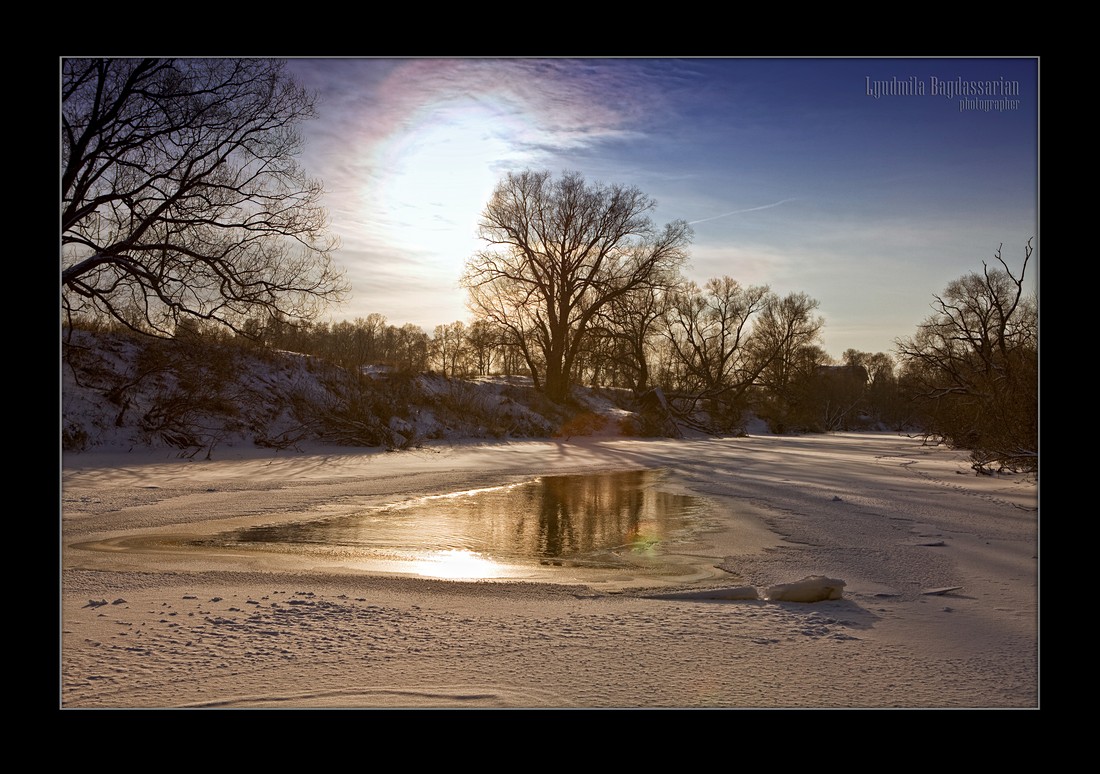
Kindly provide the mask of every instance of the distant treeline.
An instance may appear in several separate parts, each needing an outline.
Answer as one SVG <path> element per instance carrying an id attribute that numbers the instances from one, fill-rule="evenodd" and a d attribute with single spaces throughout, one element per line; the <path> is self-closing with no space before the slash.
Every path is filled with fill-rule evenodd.
<path id="1" fill-rule="evenodd" d="M 1023 293 L 1023 281 L 1002 264 L 958 279 L 936 298 L 936 311 L 913 336 L 898 341 L 897 355 L 849 350 L 836 362 L 818 344 L 824 321 L 813 313 L 818 304 L 803 293 L 777 297 L 765 287 L 745 287 L 728 277 L 711 279 L 702 288 L 691 282 L 678 283 L 639 302 L 636 296 L 611 305 L 591 327 L 570 374 L 571 384 L 632 390 L 644 434 L 669 435 L 686 426 L 714 433 L 738 433 L 753 414 L 766 421 L 774 432 L 815 432 L 875 428 L 922 434 L 933 440 L 972 450 L 975 469 L 1035 470 L 1038 463 L 1038 362 L 1036 301 Z M 176 324 L 175 338 L 307 355 L 338 366 L 352 382 L 369 382 L 380 371 L 404 375 L 432 372 L 454 380 L 493 375 L 533 377 L 530 357 L 508 331 L 485 319 L 437 325 L 431 335 L 415 324 L 392 325 L 379 313 L 349 321 L 292 323 L 277 317 L 246 319 L 234 330 L 189 319 Z M 79 327 L 120 328 L 84 319 Z"/>

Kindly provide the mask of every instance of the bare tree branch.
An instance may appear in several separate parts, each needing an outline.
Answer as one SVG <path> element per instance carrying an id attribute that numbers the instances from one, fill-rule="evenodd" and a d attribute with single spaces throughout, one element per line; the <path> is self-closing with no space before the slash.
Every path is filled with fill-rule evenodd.
<path id="1" fill-rule="evenodd" d="M 1024 291 L 1024 277 L 1034 250 L 1030 239 L 1024 247 L 1024 259 L 1017 275 L 1002 258 L 1000 246 L 994 256 L 1000 268 L 991 268 L 984 261 L 982 273 L 971 273 L 950 283 L 943 294 L 934 296 L 933 314 L 919 325 L 915 335 L 895 342 L 907 388 L 924 405 L 927 430 L 956 446 L 972 449 L 977 470 L 993 464 L 1035 468 L 1038 456 L 1038 311 L 1035 299 Z"/>
<path id="2" fill-rule="evenodd" d="M 105 315 L 141 332 L 168 334 L 181 319 L 193 318 L 218 322 L 236 329 L 244 318 L 259 311 L 307 320 L 326 302 L 340 299 L 346 285 L 329 260 L 337 241 L 326 234 L 326 215 L 320 204 L 322 184 L 307 177 L 294 159 L 302 144 L 297 125 L 314 116 L 314 99 L 288 76 L 281 61 L 254 59 L 139 60 L 135 59 L 64 60 L 63 64 L 61 245 L 63 302 L 66 315 Z"/>
<path id="3" fill-rule="evenodd" d="M 566 173 L 554 181 L 549 172 L 510 173 L 498 186 L 483 213 L 480 234 L 489 247 L 469 260 L 462 282 L 470 294 L 470 306 L 477 315 L 506 331 L 523 354 L 536 383 L 553 400 L 560 402 L 568 397 L 572 370 L 597 314 L 619 297 L 654 286 L 683 263 L 692 232 L 682 220 L 657 229 L 647 215 L 655 203 L 636 188 L 587 183 L 578 173 Z"/>

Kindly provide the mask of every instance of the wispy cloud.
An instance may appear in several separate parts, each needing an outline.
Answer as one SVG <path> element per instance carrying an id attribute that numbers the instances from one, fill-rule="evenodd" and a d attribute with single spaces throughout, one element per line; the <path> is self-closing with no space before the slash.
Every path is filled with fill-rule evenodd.
<path id="1" fill-rule="evenodd" d="M 797 199 L 792 197 L 780 201 L 765 205 L 737 210 L 706 218 L 690 221 L 688 225 L 693 225 L 723 218 L 738 214 L 769 209 Z"/>

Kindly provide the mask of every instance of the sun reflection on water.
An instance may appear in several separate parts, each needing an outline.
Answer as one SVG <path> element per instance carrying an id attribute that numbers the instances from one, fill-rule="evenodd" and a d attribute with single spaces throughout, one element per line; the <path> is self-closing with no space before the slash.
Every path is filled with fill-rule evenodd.
<path id="1" fill-rule="evenodd" d="M 425 552 L 423 556 L 410 563 L 416 573 L 428 577 L 450 579 L 487 579 L 505 576 L 505 568 L 496 562 L 470 550 L 452 549 L 450 550 Z"/>
<path id="2" fill-rule="evenodd" d="M 511 483 L 426 495 L 383 506 L 359 507 L 354 501 L 340 504 L 341 512 L 323 518 L 255 526 L 215 536 L 209 543 L 232 548 L 295 554 L 321 559 L 325 557 L 366 572 L 396 573 L 435 579 L 468 580 L 501 580 L 533 577 L 552 572 L 555 578 L 592 572 L 662 573 L 669 565 L 670 548 L 697 529 L 708 506 L 700 498 L 668 490 L 660 471 L 637 470 L 541 477 Z"/>

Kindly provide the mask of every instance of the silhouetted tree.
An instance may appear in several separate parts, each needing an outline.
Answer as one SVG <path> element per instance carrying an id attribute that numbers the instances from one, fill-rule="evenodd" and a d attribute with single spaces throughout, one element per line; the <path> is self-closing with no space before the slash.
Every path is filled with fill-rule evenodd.
<path id="1" fill-rule="evenodd" d="M 141 332 L 170 335 L 176 322 L 187 317 L 215 321 L 240 331 L 246 317 L 275 313 L 290 319 L 308 319 L 324 301 L 338 299 L 345 286 L 328 259 L 336 241 L 326 235 L 321 183 L 307 177 L 295 160 L 301 144 L 297 126 L 314 115 L 314 99 L 288 76 L 282 61 L 262 59 L 67 59 L 62 62 L 61 190 L 62 296 L 66 315 L 103 314 Z"/>
<path id="2" fill-rule="evenodd" d="M 490 373 L 496 352 L 500 344 L 502 336 L 491 324 L 484 320 L 476 320 L 468 327 L 466 333 L 466 341 L 469 348 L 470 357 L 476 374 L 484 377 Z"/>
<path id="3" fill-rule="evenodd" d="M 666 337 L 682 368 L 680 389 L 693 393 L 700 399 L 713 400 L 729 396 L 732 391 L 741 395 L 754 383 L 764 365 L 748 345 L 753 328 L 753 320 L 774 302 L 774 297 L 767 286 L 742 287 L 735 279 L 726 276 L 708 280 L 703 290 L 691 282 L 673 297 L 667 315 Z"/>
<path id="4" fill-rule="evenodd" d="M 825 431 L 848 430 L 861 424 L 861 413 L 865 407 L 868 390 L 868 372 L 866 367 L 860 364 L 850 363 L 835 366 L 821 350 L 813 377 L 805 381 L 808 429 Z"/>
<path id="5" fill-rule="evenodd" d="M 756 383 L 765 395 L 768 403 L 767 418 L 775 430 L 781 432 L 792 426 L 808 427 L 811 421 L 807 403 L 808 392 L 820 366 L 828 364 L 829 358 L 817 344 L 824 323 L 822 318 L 814 314 L 819 303 L 804 293 L 790 293 L 782 298 L 773 297 L 755 321 L 750 346 L 751 358 L 758 373 Z"/>
<path id="6" fill-rule="evenodd" d="M 651 388 L 651 365 L 666 315 L 684 281 L 677 271 L 668 275 L 651 286 L 643 287 L 615 298 L 601 310 L 591 331 L 602 344 L 595 349 L 602 371 L 612 386 L 629 387 L 638 396 Z"/>
<path id="7" fill-rule="evenodd" d="M 670 389 L 673 404 L 683 416 L 693 414 L 699 406 L 705 409 L 716 429 L 727 430 L 740 425 L 744 410 L 754 402 L 759 403 L 783 425 L 791 409 L 804 395 L 802 382 L 813 375 L 813 365 L 806 367 L 808 348 L 815 343 L 823 322 L 812 314 L 818 303 L 801 292 L 779 297 L 766 286 L 744 287 L 728 276 L 709 280 L 703 289 L 690 282 L 675 297 L 667 313 L 665 334 L 667 349 L 663 378 Z"/>
<path id="8" fill-rule="evenodd" d="M 900 393 L 894 358 L 884 352 L 870 353 L 848 348 L 843 355 L 844 363 L 851 366 L 862 366 L 867 372 L 867 385 L 860 409 L 870 421 L 884 424 L 895 429 L 902 429 L 911 417 L 911 409 Z"/>
<path id="9" fill-rule="evenodd" d="M 905 383 L 923 408 L 924 429 L 954 446 L 971 450 L 976 472 L 996 466 L 1017 469 L 1036 469 L 1038 464 L 1038 312 L 1036 298 L 1024 291 L 1024 278 L 1033 250 L 1029 239 L 1018 276 L 1002 258 L 1000 247 L 994 256 L 1000 268 L 990 268 L 984 261 L 982 273 L 971 273 L 950 283 L 942 295 L 934 296 L 933 313 L 919 326 L 916 335 L 896 341 Z"/>
<path id="10" fill-rule="evenodd" d="M 612 301 L 636 290 L 655 286 L 683 263 L 691 233 L 687 224 L 680 220 L 658 229 L 646 215 L 656 204 L 635 187 L 587 183 L 579 173 L 567 173 L 555 181 L 548 172 L 527 171 L 509 174 L 495 190 L 481 217 L 480 236 L 489 246 L 469 260 L 462 280 L 470 295 L 470 306 L 476 315 L 506 330 L 511 343 L 520 349 L 537 386 L 553 401 L 562 402 L 568 398 L 573 366 L 597 313 Z"/>
<path id="11" fill-rule="evenodd" d="M 449 376 L 453 377 L 466 375 L 466 368 L 465 361 L 468 353 L 467 332 L 465 324 L 461 321 L 456 321 L 452 323 L 436 325 L 430 346 L 430 357 L 433 364 L 438 364 L 443 377 Z"/>

